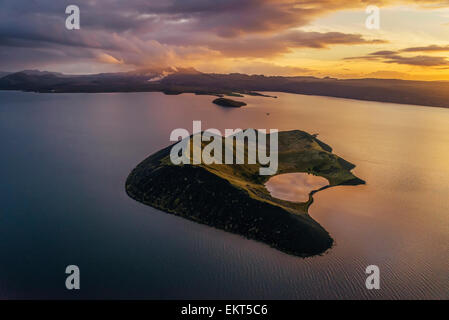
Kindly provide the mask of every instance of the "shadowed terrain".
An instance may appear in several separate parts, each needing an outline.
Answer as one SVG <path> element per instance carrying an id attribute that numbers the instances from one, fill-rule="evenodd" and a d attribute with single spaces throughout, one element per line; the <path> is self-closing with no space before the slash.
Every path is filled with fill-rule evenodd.
<path id="1" fill-rule="evenodd" d="M 202 73 L 190 68 L 184 69 L 178 68 L 163 70 L 146 70 L 118 73 L 108 73 L 89 75 L 66 75 L 58 73 L 28 70 L 10 74 L 0 78 L 0 90 L 18 90 L 40 92 L 161 92 L 168 94 L 193 93 L 219 96 L 263 95 L 255 91 L 262 91 L 281 92 L 355 99 L 362 100 L 441 107 L 449 107 L 449 81 L 417 81 L 386 79 L 346 79 L 303 77 L 289 77 L 237 74 L 212 74 Z"/>

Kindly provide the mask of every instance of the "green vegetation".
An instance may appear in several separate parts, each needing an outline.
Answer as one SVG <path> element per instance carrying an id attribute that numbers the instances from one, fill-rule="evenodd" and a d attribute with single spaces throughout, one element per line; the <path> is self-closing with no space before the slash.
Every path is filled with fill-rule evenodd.
<path id="1" fill-rule="evenodd" d="M 246 105 L 246 103 L 241 101 L 238 101 L 226 98 L 218 98 L 214 100 L 213 99 L 213 103 L 224 107 L 229 107 L 238 108 Z"/>
<path id="2" fill-rule="evenodd" d="M 126 182 L 126 190 L 129 196 L 148 205 L 185 218 L 263 242 L 282 251 L 299 256 L 309 256 L 323 253 L 332 246 L 333 240 L 325 229 L 309 216 L 308 209 L 313 201 L 313 191 L 309 196 L 309 201 L 302 203 L 291 202 L 273 198 L 263 184 L 272 176 L 259 175 L 260 164 L 227 164 L 173 165 L 169 158 L 171 146 L 152 155 L 139 164 L 130 174 Z M 302 131 L 293 131 L 279 132 L 279 165 L 277 174 L 297 172 L 306 172 L 326 178 L 329 182 L 329 187 L 340 185 L 356 185 L 365 183 L 351 173 L 354 165 L 333 154 L 331 148 L 314 136 Z"/>

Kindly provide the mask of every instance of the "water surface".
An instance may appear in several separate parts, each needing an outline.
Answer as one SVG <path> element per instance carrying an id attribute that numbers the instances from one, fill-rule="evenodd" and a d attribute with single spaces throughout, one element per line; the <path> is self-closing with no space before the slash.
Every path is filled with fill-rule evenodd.
<path id="1" fill-rule="evenodd" d="M 310 192 L 320 189 L 330 184 L 324 177 L 316 176 L 310 174 L 297 172 L 299 173 L 291 173 L 276 175 L 270 178 L 265 184 L 266 187 L 272 197 L 293 202 L 308 202 Z"/>
<path id="2" fill-rule="evenodd" d="M 445 109 L 275 93 L 279 98 L 245 97 L 248 106 L 238 109 L 221 108 L 212 104 L 213 97 L 190 95 L 168 96 L 158 93 L 70 94 L 43 94 L 12 92 L 0 92 L 0 178 L 0 298 L 273 298 L 277 299 L 358 298 L 449 298 L 449 110 Z M 124 185 L 127 174 L 145 157 L 168 145 L 170 132 L 175 128 L 186 128 L 191 132 L 192 120 L 202 120 L 203 128 L 276 128 L 280 130 L 299 129 L 319 134 L 319 138 L 333 147 L 336 154 L 357 165 L 355 174 L 368 182 L 365 186 L 331 188 L 317 193 L 309 214 L 325 227 L 337 243 L 326 255 L 304 259 L 287 255 L 260 243 L 173 216 L 135 202 L 125 194 Z M 381 290 L 371 292 L 365 288 L 365 267 L 371 264 L 379 265 L 381 272 Z M 81 271 L 81 291 L 65 290 L 65 266 L 77 264 Z"/>

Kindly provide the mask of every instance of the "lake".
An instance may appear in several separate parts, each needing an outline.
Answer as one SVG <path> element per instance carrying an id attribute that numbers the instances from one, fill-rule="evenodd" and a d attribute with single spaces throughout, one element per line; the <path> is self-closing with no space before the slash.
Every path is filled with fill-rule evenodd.
<path id="1" fill-rule="evenodd" d="M 309 194 L 313 191 L 317 191 L 330 184 L 326 178 L 302 172 L 297 172 L 295 173 L 280 174 L 272 177 L 265 183 L 265 187 L 269 192 L 272 197 L 293 202 L 307 202 L 309 199 Z"/>
<path id="2" fill-rule="evenodd" d="M 223 108 L 212 104 L 213 97 L 188 94 L 168 96 L 161 93 L 45 94 L 0 91 L 0 178 L 0 298 L 115 298 L 261 299 L 376 298 L 449 299 L 449 113 L 447 109 L 277 93 L 278 98 L 244 97 L 247 106 L 239 109 Z M 304 259 L 282 253 L 263 244 L 167 214 L 132 200 L 125 194 L 125 180 L 130 171 L 147 156 L 170 144 L 169 135 L 174 128 L 185 128 L 192 132 L 192 120 L 201 120 L 204 128 L 276 128 L 280 130 L 298 129 L 319 134 L 319 138 L 333 147 L 334 153 L 357 165 L 354 171 L 367 185 L 329 188 L 316 194 L 310 213 L 335 239 L 336 245 L 323 255 Z M 71 264 L 79 265 L 81 273 L 81 291 L 65 289 L 65 267 Z M 380 267 L 380 290 L 367 290 L 365 268 L 373 264 Z"/>

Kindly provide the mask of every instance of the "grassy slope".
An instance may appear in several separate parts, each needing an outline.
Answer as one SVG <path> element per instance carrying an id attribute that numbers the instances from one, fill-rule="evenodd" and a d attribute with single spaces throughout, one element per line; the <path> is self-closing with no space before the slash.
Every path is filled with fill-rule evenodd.
<path id="1" fill-rule="evenodd" d="M 131 172 L 126 183 L 126 191 L 132 198 L 159 209 L 205 224 L 261 241 L 285 252 L 300 256 L 308 256 L 322 253 L 332 246 L 333 240 L 321 226 L 308 215 L 307 210 L 313 200 L 311 195 L 306 203 L 296 203 L 272 198 L 263 184 L 271 177 L 259 175 L 259 165 L 229 165 L 223 164 L 203 165 L 172 165 L 169 156 L 171 147 L 167 147 L 146 159 Z M 327 178 L 331 186 L 345 184 L 358 184 L 364 183 L 349 171 L 355 166 L 333 154 L 331 148 L 306 132 L 296 131 L 279 132 L 279 169 L 277 174 L 296 172 L 307 172 Z"/>
<path id="2" fill-rule="evenodd" d="M 329 182 L 330 186 L 334 186 L 344 184 L 358 184 L 363 182 L 353 175 L 350 170 L 354 168 L 354 165 L 333 154 L 331 147 L 325 144 L 312 135 L 302 131 L 294 130 L 294 131 L 279 132 L 279 164 L 277 175 L 281 174 L 299 172 L 305 172 L 326 178 Z M 201 165 L 205 169 L 222 178 L 228 180 L 231 184 L 248 192 L 250 196 L 260 201 L 263 201 L 283 207 L 293 213 L 300 214 L 307 213 L 307 209 L 312 200 L 311 195 L 308 202 L 302 203 L 296 203 L 277 199 L 272 197 L 263 184 L 272 176 L 267 176 L 259 175 L 259 164 L 251 165 L 214 165 Z"/>

